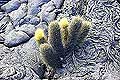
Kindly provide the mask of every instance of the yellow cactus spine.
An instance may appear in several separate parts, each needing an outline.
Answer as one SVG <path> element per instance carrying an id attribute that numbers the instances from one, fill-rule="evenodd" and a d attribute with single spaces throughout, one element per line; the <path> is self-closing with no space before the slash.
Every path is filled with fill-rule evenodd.
<path id="1" fill-rule="evenodd" d="M 66 46 L 68 34 L 68 29 L 69 23 L 67 19 L 68 18 L 62 18 L 59 23 L 61 29 L 62 41 L 64 48 Z"/>
<path id="2" fill-rule="evenodd" d="M 45 37 L 44 39 L 45 35 L 44 37 L 44 31 L 42 29 L 38 28 L 35 32 L 34 38 L 36 41 L 39 47 L 40 43 L 44 43 L 45 41 Z"/>
<path id="3" fill-rule="evenodd" d="M 69 23 L 67 19 L 68 18 L 62 18 L 59 23 L 59 24 L 61 28 L 65 28 L 68 27 Z"/>

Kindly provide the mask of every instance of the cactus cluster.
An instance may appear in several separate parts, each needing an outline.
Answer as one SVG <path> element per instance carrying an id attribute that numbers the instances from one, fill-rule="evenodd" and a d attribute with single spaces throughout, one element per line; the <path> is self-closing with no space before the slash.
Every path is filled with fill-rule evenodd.
<path id="1" fill-rule="evenodd" d="M 41 29 L 37 29 L 35 33 L 35 39 L 38 44 L 40 51 L 40 55 L 41 59 L 43 62 L 44 63 L 50 67 L 54 69 L 58 68 L 62 68 L 62 63 L 61 58 L 65 58 L 67 54 L 68 55 L 71 52 L 75 51 L 76 47 L 78 44 L 83 42 L 85 37 L 87 36 L 89 29 L 91 25 L 92 24 L 88 21 L 83 20 L 83 18 L 82 18 L 78 16 L 76 17 L 74 17 L 70 23 L 69 25 L 69 21 L 65 18 L 61 19 L 60 22 L 54 21 L 49 24 L 48 29 L 48 37 L 46 41 L 45 38 L 44 31 Z M 40 41 L 43 40 L 42 42 Z"/>

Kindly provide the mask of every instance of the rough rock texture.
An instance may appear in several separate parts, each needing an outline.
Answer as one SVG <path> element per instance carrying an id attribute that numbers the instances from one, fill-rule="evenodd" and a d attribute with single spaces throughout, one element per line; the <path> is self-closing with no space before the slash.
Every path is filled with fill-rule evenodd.
<path id="1" fill-rule="evenodd" d="M 26 3 L 25 3 L 21 4 L 21 5 L 17 10 L 13 11 L 10 13 L 9 14 L 10 17 L 13 22 L 13 25 L 16 26 L 18 25 L 20 20 L 26 16 L 27 15 L 26 11 L 27 13 L 27 7 Z"/>
<path id="2" fill-rule="evenodd" d="M 20 1 L 18 0 L 14 0 L 16 1 L 14 4 L 14 1 L 13 3 L 14 5 L 18 2 L 20 2 L 21 5 L 16 9 L 13 10 L 14 7 L 12 5 L 12 8 L 11 8 L 8 6 L 7 5 L 12 3 L 11 1 L 1 7 L 1 8 L 5 6 L 5 8 L 9 8 L 9 10 L 12 11 L 7 14 L 1 13 L 1 15 L 5 15 L 5 17 L 3 16 L 4 17 L 0 16 L 3 18 L 0 22 L 2 23 L 0 23 L 1 25 L 0 30 L 1 34 L 3 32 L 5 32 L 6 35 L 5 38 L 6 39 L 5 41 L 5 45 L 8 46 L 12 47 L 17 46 L 20 44 L 25 42 L 29 40 L 28 38 L 25 38 L 25 40 L 20 41 L 20 36 L 14 38 L 16 42 L 12 43 L 10 43 L 14 41 L 9 41 L 14 39 L 12 39 L 6 38 L 6 36 L 11 36 L 11 34 L 9 34 L 10 30 L 16 30 L 21 31 L 27 34 L 30 38 L 33 37 L 35 31 L 37 27 L 36 26 L 43 27 L 46 31 L 46 27 L 45 29 L 41 24 L 43 24 L 47 25 L 50 21 L 54 20 L 58 13 L 56 13 L 60 11 L 58 10 L 61 6 L 63 2 L 63 0 L 57 0 L 59 1 L 51 0 L 53 1 L 45 0 L 31 0 L 25 1 L 27 0 L 23 1 L 25 0 Z M 16 33 L 12 33 L 13 36 Z M 6 10 L 5 12 L 7 12 Z M 40 26 L 39 25 L 40 23 Z"/>
<path id="3" fill-rule="evenodd" d="M 60 79 L 67 80 L 71 79 L 76 80 L 119 80 L 120 78 L 120 47 L 119 43 L 120 37 L 119 32 L 120 34 L 119 21 L 119 15 L 120 4 L 115 0 L 89 0 L 86 12 L 85 17 L 93 23 L 88 35 L 83 45 L 81 45 L 79 50 L 72 55 L 71 55 L 66 58 L 67 63 L 65 68 L 64 77 L 63 75 Z"/>
<path id="4" fill-rule="evenodd" d="M 25 24 L 23 25 L 19 27 L 20 26 L 16 27 L 16 30 L 25 32 L 29 37 L 33 37 L 35 30 L 35 26 L 30 24 Z"/>
<path id="5" fill-rule="evenodd" d="M 33 37 L 34 35 L 34 31 L 38 28 L 42 28 L 45 32 L 46 36 L 47 34 L 47 26 L 49 22 L 55 20 L 55 19 L 59 20 L 62 17 L 67 17 L 71 19 L 71 17 L 77 15 L 81 15 L 92 22 L 92 26 L 87 37 L 86 36 L 85 42 L 81 45 L 79 50 L 74 52 L 73 55 L 67 55 L 66 60 L 67 64 L 64 65 L 64 69 L 57 70 L 57 71 L 54 77 L 55 78 L 59 80 L 114 80 L 119 80 L 120 78 L 120 13 L 120 4 L 116 1 L 118 0 L 12 0 L 6 4 L 1 7 L 5 12 L 0 12 L 0 80 L 39 80 L 44 77 L 45 69 L 40 60 L 38 46 L 37 46 Z M 12 48 L 7 48 L 10 47 Z"/>
<path id="6" fill-rule="evenodd" d="M 21 31 L 15 30 L 13 30 L 9 32 L 8 35 L 5 36 L 5 39 L 4 44 L 8 47 L 13 47 L 18 45 L 29 40 L 30 38 L 27 34 Z"/>
<path id="7" fill-rule="evenodd" d="M 43 4 L 48 2 L 50 0 L 28 0 L 28 15 L 34 15 L 38 13 L 41 9 L 41 7 Z"/>
<path id="8" fill-rule="evenodd" d="M 81 15 L 79 16 L 84 16 L 86 12 L 87 6 L 87 4 L 88 0 L 65 0 L 61 10 L 62 10 L 60 14 L 58 14 L 57 18 L 58 20 L 63 17 L 67 17 L 71 19 L 72 16 Z"/>
<path id="9" fill-rule="evenodd" d="M 47 26 L 49 21 L 50 23 L 50 20 L 54 20 L 56 18 L 51 16 L 58 16 L 56 15 L 59 14 L 54 12 L 60 12 L 59 11 L 58 9 L 61 7 L 63 0 L 58 0 L 59 3 L 56 2 L 58 1 L 51 0 L 53 1 L 45 0 L 14 0 L 20 2 L 20 6 L 18 8 L 16 5 L 17 9 L 13 7 L 15 4 L 11 6 L 11 1 L 4 5 L 5 7 L 8 11 L 2 12 L 0 14 L 0 80 L 39 80 L 44 77 L 45 70 L 45 66 L 41 64 L 41 62 L 39 58 L 39 51 L 35 41 L 33 37 L 34 35 L 34 33 L 37 28 L 43 28 L 47 36 Z M 51 7 L 54 5 L 58 6 L 54 8 L 57 11 L 53 12 L 55 11 L 50 10 L 51 12 L 52 13 L 48 12 L 50 6 Z M 40 15 L 44 13 L 44 17 L 38 16 L 38 11 Z M 43 18 L 47 19 L 47 21 L 42 21 L 42 17 Z M 48 10 L 46 11 L 41 7 L 46 6 L 46 7 L 44 8 Z M 49 18 L 46 17 L 50 16 Z M 7 48 L 10 47 L 12 48 Z M 7 5 L 8 4 L 10 5 Z M 57 4 L 59 5 L 56 5 Z M 12 7 L 9 7 L 10 6 Z M 41 12 L 43 13 L 40 13 Z"/>
<path id="10" fill-rule="evenodd" d="M 1 6 L 1 9 L 8 13 L 13 11 L 19 8 L 20 4 L 20 1 L 18 0 L 10 0 L 12 1 L 8 1 L 10 2 L 5 4 L 6 5 Z"/>

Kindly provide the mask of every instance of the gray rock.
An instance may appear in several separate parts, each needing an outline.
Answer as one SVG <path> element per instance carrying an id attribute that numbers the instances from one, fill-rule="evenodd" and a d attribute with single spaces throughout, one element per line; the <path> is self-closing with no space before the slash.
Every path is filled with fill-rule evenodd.
<path id="1" fill-rule="evenodd" d="M 19 54 L 19 50 L 20 51 L 22 46 L 21 45 L 13 48 L 9 48 L 4 46 L 5 45 L 0 44 L 0 80 L 40 80 L 38 75 L 35 73 L 33 69 L 23 64 L 24 60 L 23 62 L 22 56 L 23 55 Z"/>
<path id="2" fill-rule="evenodd" d="M 50 12 L 54 10 L 56 8 L 53 2 L 51 1 L 49 2 L 48 3 L 43 5 L 42 8 L 41 12 L 46 11 L 46 12 Z"/>
<path id="3" fill-rule="evenodd" d="M 26 67 L 25 71 L 26 73 L 25 78 L 24 76 L 23 80 L 41 80 L 39 76 L 35 73 L 33 69 Z"/>
<path id="4" fill-rule="evenodd" d="M 21 58 L 23 59 L 23 63 L 27 66 L 31 66 L 32 67 L 37 64 L 40 63 L 39 54 L 39 50 L 37 45 L 36 44 L 36 40 L 35 42 L 34 38 L 31 38 L 28 42 L 24 44 L 18 53 L 21 54 Z"/>
<path id="5" fill-rule="evenodd" d="M 10 67 L 12 68 L 6 68 L 8 69 L 4 70 L 0 76 L 0 78 L 3 77 L 8 77 L 14 74 L 15 74 L 15 70 L 14 67 Z"/>
<path id="6" fill-rule="evenodd" d="M 22 19 L 19 21 L 19 25 L 23 25 L 23 24 L 27 23 L 27 21 L 26 23 L 24 19 Z"/>
<path id="7" fill-rule="evenodd" d="M 87 3 L 89 1 L 85 0 L 73 0 L 75 1 L 71 0 L 66 0 L 64 1 L 61 11 L 62 9 L 62 13 L 59 14 L 62 16 L 57 16 L 58 18 L 63 17 L 69 17 L 71 19 L 72 16 L 80 15 L 81 16 L 86 13 Z M 56 1 L 57 1 L 58 0 L 56 0 Z"/>
<path id="8" fill-rule="evenodd" d="M 29 22 L 31 19 L 32 17 L 33 19 L 33 15 L 28 15 L 24 17 L 24 22 L 22 23 L 29 23 Z"/>
<path id="9" fill-rule="evenodd" d="M 9 16 L 5 16 L 0 22 L 0 33 L 5 31 L 5 27 L 6 29 L 8 22 L 9 24 L 10 19 Z"/>
<path id="10" fill-rule="evenodd" d="M 10 13 L 9 14 L 10 17 L 13 22 L 14 27 L 15 26 L 19 24 L 19 21 L 27 15 L 27 5 L 25 3 L 21 4 L 21 5 L 17 10 L 13 11 Z"/>
<path id="11" fill-rule="evenodd" d="M 0 34 L 0 43 L 4 43 L 4 39 Z"/>
<path id="12" fill-rule="evenodd" d="M 2 12 L 0 12 L 0 20 L 4 18 L 5 14 Z"/>
<path id="13" fill-rule="evenodd" d="M 9 34 L 5 36 L 5 40 L 4 44 L 8 47 L 12 47 L 17 46 L 20 44 L 25 42 L 29 40 L 30 38 L 27 34 L 21 31 L 12 30 Z"/>
<path id="14" fill-rule="evenodd" d="M 65 0 L 50 0 L 55 3 L 53 4 L 57 7 L 55 8 L 60 8 L 64 1 Z"/>
<path id="15" fill-rule="evenodd" d="M 48 22 L 49 22 L 53 21 L 56 17 L 56 13 L 54 12 L 53 12 L 49 13 L 50 14 L 46 17 L 43 18 Z"/>
<path id="16" fill-rule="evenodd" d="M 43 77 L 43 76 L 45 72 L 45 71 L 42 66 L 40 66 L 41 63 L 39 53 L 39 49 L 36 43 L 34 38 L 31 38 L 28 42 L 24 44 L 22 48 L 19 52 L 20 55 L 21 53 L 21 57 L 22 59 L 24 64 L 29 67 L 32 68 L 35 72 L 35 73 L 39 75 L 39 77 Z"/>
<path id="17" fill-rule="evenodd" d="M 21 3 L 27 3 L 29 1 L 27 0 L 20 0 Z"/>
<path id="18" fill-rule="evenodd" d="M 54 1 L 54 0 L 53 1 L 49 1 L 47 4 L 45 4 L 42 6 L 42 9 L 41 12 L 38 13 L 39 18 L 40 17 L 41 21 L 43 21 L 43 22 L 50 22 L 54 20 L 59 12 L 59 10 L 57 8 L 60 8 L 60 5 L 62 5 L 62 2 L 64 2 L 62 0 L 61 1 L 59 0 L 57 5 L 57 1 Z M 58 5 L 58 6 L 57 6 Z"/>
<path id="19" fill-rule="evenodd" d="M 25 24 L 29 24 L 38 25 L 40 21 L 41 20 L 37 17 L 32 15 L 28 15 L 23 19 L 21 19 L 20 24 L 20 25 Z"/>
<path id="20" fill-rule="evenodd" d="M 1 9 L 8 13 L 13 11 L 19 8 L 20 6 L 20 1 L 18 0 L 12 0 L 10 1 L 6 4 L 2 6 L 1 5 Z"/>
<path id="21" fill-rule="evenodd" d="M 50 0 L 28 0 L 28 15 L 33 15 L 37 14 L 40 10 L 40 6 L 45 3 L 49 1 Z"/>
<path id="22" fill-rule="evenodd" d="M 5 55 L 2 48 L 3 48 L 3 44 L 0 44 L 0 61 L 3 60 L 3 59 Z M 0 69 L 0 73 L 1 75 L 1 71 Z"/>
<path id="23" fill-rule="evenodd" d="M 1 73 L 0 76 L 0 80 L 40 80 L 38 75 L 36 75 L 36 74 L 32 69 L 27 67 L 22 64 L 19 63 L 15 65 L 8 65 L 10 66 L 6 65 L 1 65 L 0 68 Z"/>
<path id="24" fill-rule="evenodd" d="M 34 25 L 38 25 L 40 21 L 41 20 L 37 17 L 34 17 L 30 19 L 29 23 Z"/>
<path id="25" fill-rule="evenodd" d="M 34 35 L 35 30 L 35 26 L 30 24 L 25 24 L 19 27 L 16 27 L 16 30 L 22 31 L 26 33 L 27 33 L 28 36 L 31 37 Z"/>
<path id="26" fill-rule="evenodd" d="M 5 29 L 5 35 L 6 35 L 11 31 L 14 29 L 15 29 L 12 23 L 10 21 L 7 25 L 7 27 Z"/>
<path id="27" fill-rule="evenodd" d="M 37 15 L 40 16 L 41 20 L 41 21 L 45 22 L 49 22 L 48 23 L 54 20 L 56 16 L 57 15 L 53 12 L 49 13 L 50 12 L 43 12 L 45 11 L 41 12 Z"/>

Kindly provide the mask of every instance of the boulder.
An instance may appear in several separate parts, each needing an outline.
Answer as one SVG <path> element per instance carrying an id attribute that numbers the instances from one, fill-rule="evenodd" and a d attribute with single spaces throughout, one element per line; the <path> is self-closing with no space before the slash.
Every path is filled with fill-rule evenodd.
<path id="1" fill-rule="evenodd" d="M 34 15 L 38 13 L 38 12 L 42 9 L 39 7 L 50 0 L 28 0 L 28 15 Z"/>
<path id="2" fill-rule="evenodd" d="M 21 5 L 17 10 L 13 11 L 10 13 L 9 14 L 10 17 L 13 22 L 13 25 L 16 26 L 20 23 L 18 22 L 27 15 L 27 5 L 25 3 L 21 4 Z"/>
<path id="3" fill-rule="evenodd" d="M 2 8 L 1 9 L 8 13 L 13 12 L 11 11 L 17 10 L 20 6 L 20 1 L 18 0 L 12 0 L 10 1 L 4 5 L 0 7 Z"/>
<path id="4" fill-rule="evenodd" d="M 5 35 L 6 35 L 11 31 L 14 29 L 15 29 L 11 21 L 7 24 L 7 25 L 5 29 Z"/>
<path id="5" fill-rule="evenodd" d="M 41 20 L 37 17 L 32 15 L 28 15 L 24 17 L 25 18 L 20 20 L 20 25 L 25 24 L 27 24 L 38 25 L 40 21 Z"/>
<path id="6" fill-rule="evenodd" d="M 35 30 L 35 26 L 30 24 L 25 24 L 19 27 L 16 27 L 16 30 L 22 31 L 26 33 L 29 37 L 32 37 L 34 34 Z"/>
<path id="7" fill-rule="evenodd" d="M 13 30 L 11 31 L 10 31 L 8 35 L 5 36 L 5 40 L 4 45 L 6 45 L 8 47 L 13 47 L 18 46 L 18 45 L 23 43 L 29 40 L 31 38 L 25 33 L 21 31 Z"/>
<path id="8" fill-rule="evenodd" d="M 23 61 L 24 65 L 25 65 L 33 69 L 37 75 L 41 78 L 44 76 L 45 71 L 43 66 L 41 66 L 41 62 L 40 58 L 38 45 L 37 45 L 35 40 L 34 37 L 32 38 L 26 43 L 25 43 L 19 52 L 20 55 L 21 53 L 21 57 Z"/>

